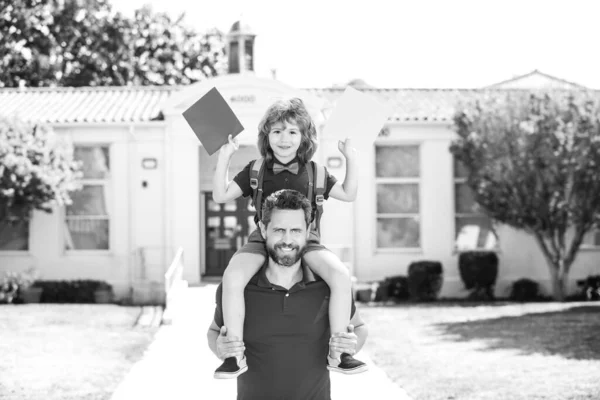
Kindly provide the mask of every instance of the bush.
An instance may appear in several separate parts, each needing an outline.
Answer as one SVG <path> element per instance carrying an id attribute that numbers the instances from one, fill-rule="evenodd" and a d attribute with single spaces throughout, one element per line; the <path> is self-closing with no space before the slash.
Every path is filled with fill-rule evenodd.
<path id="1" fill-rule="evenodd" d="M 443 283 L 443 272 L 442 263 L 435 261 L 418 261 L 410 264 L 408 270 L 408 290 L 410 299 L 418 301 L 431 301 L 437 299 Z"/>
<path id="2" fill-rule="evenodd" d="M 95 298 L 94 294 L 97 289 L 107 288 L 110 289 L 111 287 L 108 283 L 96 280 L 83 280 L 61 281 L 35 281 L 34 286 L 44 288 L 40 302 L 45 303 L 95 303 Z"/>
<path id="3" fill-rule="evenodd" d="M 409 297 L 408 282 L 408 278 L 405 276 L 393 276 L 391 277 L 386 277 L 384 281 L 387 287 L 387 297 L 396 300 L 407 300 Z"/>
<path id="4" fill-rule="evenodd" d="M 459 269 L 461 278 L 467 290 L 471 290 L 469 298 L 475 300 L 489 300 L 494 299 L 494 286 L 497 278 L 498 270 L 498 258 L 495 252 L 469 251 L 471 252 L 464 252 L 459 255 Z"/>
<path id="5" fill-rule="evenodd" d="M 539 287 L 538 283 L 530 279 L 525 278 L 517 280 L 513 283 L 511 293 L 511 299 L 515 301 L 525 302 L 526 301 L 532 301 L 539 300 L 541 297 L 539 291 Z"/>
<path id="6" fill-rule="evenodd" d="M 37 274 L 37 272 L 33 267 L 24 272 L 13 272 L 9 271 L 5 273 L 3 278 L 0 281 L 0 303 L 9 303 L 18 302 L 20 292 L 24 289 L 32 284 Z"/>
<path id="7" fill-rule="evenodd" d="M 594 300 L 600 300 L 600 275 L 590 275 L 585 279 L 577 281 L 577 284 L 581 289 L 580 299 L 585 300 L 591 301 Z"/>
<path id="8" fill-rule="evenodd" d="M 372 287 L 374 291 L 373 301 L 378 302 L 385 302 L 391 300 L 397 301 L 409 299 L 408 284 L 408 279 L 404 276 L 385 277 L 383 280 L 375 283 Z"/>

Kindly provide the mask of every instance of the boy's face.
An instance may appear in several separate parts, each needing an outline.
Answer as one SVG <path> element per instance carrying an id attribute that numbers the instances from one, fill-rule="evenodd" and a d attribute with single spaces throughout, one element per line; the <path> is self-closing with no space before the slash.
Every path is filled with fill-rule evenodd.
<path id="1" fill-rule="evenodd" d="M 294 123 L 296 122 L 283 121 L 285 122 L 277 122 L 272 125 L 268 137 L 270 146 L 276 158 L 282 163 L 286 163 L 292 160 L 296 155 L 299 147 L 302 141 L 302 136 L 299 126 Z"/>

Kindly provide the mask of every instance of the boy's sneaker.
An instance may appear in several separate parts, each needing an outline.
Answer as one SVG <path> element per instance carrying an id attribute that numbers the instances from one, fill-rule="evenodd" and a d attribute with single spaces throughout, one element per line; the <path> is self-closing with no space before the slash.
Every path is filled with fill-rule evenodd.
<path id="1" fill-rule="evenodd" d="M 364 372 L 368 370 L 368 365 L 361 361 L 354 358 L 349 354 L 344 353 L 340 355 L 340 359 L 331 358 L 328 354 L 328 370 L 345 374 L 356 374 Z"/>
<path id="2" fill-rule="evenodd" d="M 240 375 L 247 371 L 248 367 L 247 366 L 245 357 L 238 361 L 235 357 L 229 357 L 224 360 L 221 366 L 216 369 L 214 374 L 214 378 L 219 379 L 231 379 L 236 378 Z"/>

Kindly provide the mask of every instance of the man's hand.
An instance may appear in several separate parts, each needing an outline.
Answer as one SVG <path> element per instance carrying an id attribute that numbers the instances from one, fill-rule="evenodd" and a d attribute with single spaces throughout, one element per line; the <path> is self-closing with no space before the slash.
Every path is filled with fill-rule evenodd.
<path id="1" fill-rule="evenodd" d="M 335 333 L 332 336 L 329 343 L 330 349 L 330 354 L 339 354 L 346 353 L 350 355 L 354 355 L 356 353 L 356 349 L 358 341 L 358 337 L 354 332 L 354 325 L 347 325 L 348 333 L 341 332 Z"/>
<path id="2" fill-rule="evenodd" d="M 239 144 L 237 138 L 233 138 L 231 134 L 228 137 L 228 143 L 224 144 L 220 149 L 219 153 L 219 157 L 225 157 L 226 159 L 230 159 L 235 152 L 239 149 Z"/>
<path id="3" fill-rule="evenodd" d="M 245 349 L 244 343 L 236 337 L 227 337 L 227 328 L 224 326 L 222 326 L 218 337 L 216 341 L 217 351 L 217 355 L 219 359 L 223 360 L 230 357 L 235 357 L 239 359 L 243 358 Z"/>
<path id="4" fill-rule="evenodd" d="M 352 146 L 351 140 L 350 138 L 346 138 L 344 142 L 340 141 L 338 141 L 338 148 L 339 150 L 344 156 L 347 160 L 353 160 L 356 158 L 357 154 L 357 150 L 353 147 Z"/>

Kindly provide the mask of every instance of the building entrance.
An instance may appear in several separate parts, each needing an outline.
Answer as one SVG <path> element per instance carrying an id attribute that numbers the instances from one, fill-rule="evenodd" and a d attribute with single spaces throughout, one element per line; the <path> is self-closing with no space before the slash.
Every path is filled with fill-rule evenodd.
<path id="1" fill-rule="evenodd" d="M 204 214 L 206 219 L 204 236 L 205 234 L 206 276 L 222 276 L 227 265 L 233 255 L 247 240 L 249 235 L 256 227 L 254 220 L 255 210 L 251 203 L 251 197 L 244 198 L 240 197 L 234 201 L 222 204 L 215 203 L 212 198 L 212 192 L 204 192 L 204 200 L 205 207 Z"/>

